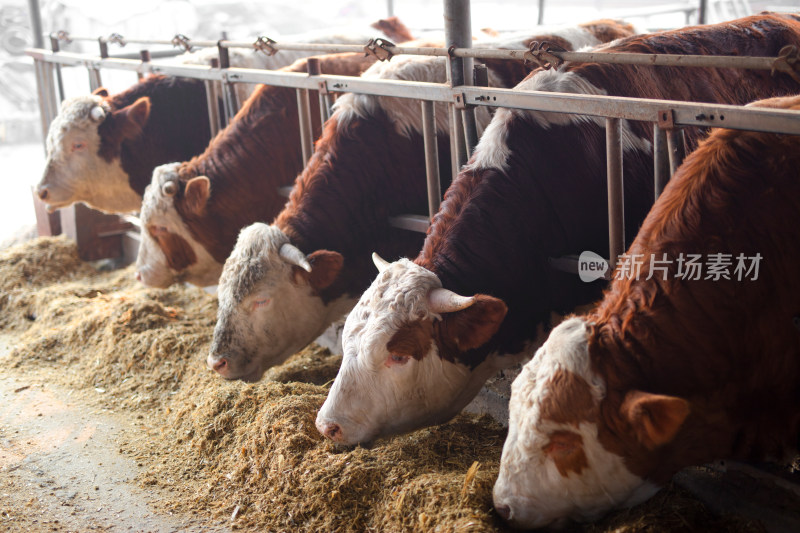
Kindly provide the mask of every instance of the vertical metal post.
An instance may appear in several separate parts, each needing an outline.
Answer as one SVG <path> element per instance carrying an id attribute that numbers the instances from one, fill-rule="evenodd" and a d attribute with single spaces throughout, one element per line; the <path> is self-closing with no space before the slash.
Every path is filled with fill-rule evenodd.
<path id="1" fill-rule="evenodd" d="M 308 162 L 313 152 L 313 132 L 310 109 L 309 91 L 306 89 L 296 89 L 298 112 L 298 116 L 300 131 L 302 154 L 304 164 Z M 307 61 L 307 72 L 311 75 L 315 68 L 319 71 L 319 66 L 318 61 L 316 67 L 312 66 L 313 61 Z"/>
<path id="2" fill-rule="evenodd" d="M 654 143 L 653 147 L 654 155 L 654 200 L 657 200 L 670 178 L 670 174 L 669 151 L 667 141 L 667 134 L 665 130 L 658 126 L 658 124 L 654 124 Z"/>
<path id="3" fill-rule="evenodd" d="M 50 121 L 48 119 L 47 98 L 43 72 L 44 62 L 34 58 L 34 68 L 37 90 L 43 139 L 46 139 L 49 128 Z"/>
<path id="4" fill-rule="evenodd" d="M 60 65 L 54 65 L 55 71 L 58 93 L 58 100 L 59 102 L 63 101 L 65 97 L 62 74 Z M 57 37 L 51 34 L 49 38 L 50 40 L 51 50 L 54 52 L 59 52 L 60 48 L 59 41 Z"/>
<path id="5" fill-rule="evenodd" d="M 39 5 L 39 0 L 28 0 L 29 13 L 31 20 L 31 24 L 33 35 L 34 46 L 41 49 L 44 48 L 43 30 L 41 20 L 41 13 Z"/>
<path id="6" fill-rule="evenodd" d="M 320 84 L 318 92 L 318 101 L 321 124 L 324 124 L 330 116 L 330 96 L 327 92 L 324 82 Z M 317 76 L 321 74 L 320 62 L 318 58 L 312 58 L 307 59 L 307 71 L 309 75 Z"/>
<path id="7" fill-rule="evenodd" d="M 537 24 L 539 25 L 543 25 L 544 21 L 544 10 L 545 0 L 540 0 L 538 1 L 538 5 Z"/>
<path id="8" fill-rule="evenodd" d="M 140 53 L 140 59 L 142 63 L 150 63 L 151 61 L 151 55 L 149 50 L 141 50 Z M 138 72 L 137 75 L 138 80 L 142 80 L 145 76 L 143 72 Z"/>
<path id="9" fill-rule="evenodd" d="M 387 16 L 390 17 L 394 15 L 394 4 L 393 0 L 387 0 Z"/>
<path id="10" fill-rule="evenodd" d="M 608 204 L 609 234 L 609 265 L 612 271 L 616 266 L 617 259 L 624 251 L 624 203 L 623 180 L 623 157 L 621 141 L 621 131 L 620 118 L 606 118 L 606 144 L 607 166 Z"/>
<path id="11" fill-rule="evenodd" d="M 221 98 L 220 94 L 221 90 L 221 84 L 219 81 L 207 80 L 203 83 L 205 83 L 210 126 L 210 130 L 212 138 L 226 125 L 225 116 L 224 103 Z M 214 70 L 219 68 L 219 58 L 210 58 L 210 65 Z"/>
<path id="12" fill-rule="evenodd" d="M 679 128 L 675 128 L 667 131 L 667 143 L 669 155 L 670 176 L 674 175 L 677 169 L 681 164 L 686 155 L 685 150 L 685 139 L 683 130 Z"/>
<path id="13" fill-rule="evenodd" d="M 225 122 L 227 125 L 234 117 L 238 109 L 238 99 L 234 85 L 225 77 L 222 82 L 222 89 L 221 87 L 224 108 Z M 219 65 L 222 70 L 230 68 L 229 52 L 227 48 L 221 45 L 222 41 L 218 42 Z"/>
<path id="14" fill-rule="evenodd" d="M 708 8 L 708 0 L 699 0 L 698 15 L 698 24 L 707 24 Z"/>
<path id="15" fill-rule="evenodd" d="M 431 218 L 438 212 L 441 201 L 441 188 L 439 172 L 437 135 L 435 117 L 435 109 L 433 101 L 421 100 L 421 107 L 427 181 L 429 213 Z"/>
<path id="16" fill-rule="evenodd" d="M 444 0 L 445 39 L 447 48 L 470 48 L 472 43 L 471 29 L 470 0 Z M 456 110 L 457 117 L 451 126 L 453 136 L 462 137 L 462 131 L 465 138 L 464 144 L 456 142 L 458 168 L 467 162 L 469 153 L 477 141 L 477 136 L 474 112 L 468 112 L 460 113 L 461 110 Z M 470 84 L 473 62 L 472 58 L 463 58 L 451 57 L 449 61 L 450 82 L 452 87 Z"/>

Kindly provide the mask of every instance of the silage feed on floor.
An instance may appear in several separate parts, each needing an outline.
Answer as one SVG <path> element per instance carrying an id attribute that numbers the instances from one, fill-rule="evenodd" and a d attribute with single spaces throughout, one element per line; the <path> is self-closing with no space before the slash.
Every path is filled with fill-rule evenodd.
<path id="1" fill-rule="evenodd" d="M 65 387 L 85 394 L 89 402 L 130 415 L 140 430 L 126 438 L 120 450 L 135 457 L 145 469 L 138 482 L 156 495 L 153 503 L 160 509 L 226 519 L 232 528 L 250 531 L 494 531 L 505 529 L 491 508 L 491 490 L 497 474 L 505 431 L 487 417 L 461 415 L 450 423 L 375 443 L 371 448 L 337 449 L 319 435 L 313 422 L 342 359 L 313 344 L 254 384 L 224 381 L 204 366 L 216 315 L 216 299 L 196 287 L 178 286 L 167 289 L 148 289 L 135 281 L 132 268 L 102 273 L 79 260 L 74 245 L 64 238 L 42 239 L 0 253 L 0 322 L 12 348 L 3 360 L 8 371 L 29 373 L 44 372 Z M 681 531 L 694 524 L 707 531 L 731 531 L 731 522 L 715 518 L 703 505 L 671 487 L 644 505 L 612 515 L 589 529 L 593 532 Z M 748 527 L 732 527 L 740 531 L 754 531 Z"/>

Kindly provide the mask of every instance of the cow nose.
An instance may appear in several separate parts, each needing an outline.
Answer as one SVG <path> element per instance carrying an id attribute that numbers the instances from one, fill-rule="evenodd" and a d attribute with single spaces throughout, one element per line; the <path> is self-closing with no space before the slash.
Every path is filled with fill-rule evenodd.
<path id="1" fill-rule="evenodd" d="M 49 193 L 48 188 L 46 185 L 37 188 L 37 194 L 42 201 L 43 199 L 43 201 L 47 199 Z"/>
<path id="2" fill-rule="evenodd" d="M 211 369 L 224 376 L 226 371 L 228 367 L 228 362 L 226 357 L 214 354 L 210 354 L 207 359 L 207 366 Z"/>
<path id="3" fill-rule="evenodd" d="M 317 422 L 317 427 L 320 433 L 329 439 L 335 442 L 342 440 L 342 433 L 341 428 L 338 424 L 331 422 Z"/>
<path id="4" fill-rule="evenodd" d="M 138 271 L 136 271 L 135 276 L 136 280 L 140 282 L 142 281 L 142 276 L 140 272 Z"/>
<path id="5" fill-rule="evenodd" d="M 498 514 L 504 521 L 508 521 L 511 516 L 511 509 L 509 505 L 503 504 L 495 504 L 495 509 Z"/>

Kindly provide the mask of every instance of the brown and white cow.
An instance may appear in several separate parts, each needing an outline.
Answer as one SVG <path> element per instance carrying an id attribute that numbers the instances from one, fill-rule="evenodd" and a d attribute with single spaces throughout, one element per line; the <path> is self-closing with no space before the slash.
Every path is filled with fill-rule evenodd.
<path id="1" fill-rule="evenodd" d="M 258 379 L 268 367 L 278 364 L 319 336 L 330 324 L 351 309 L 371 278 L 370 253 L 375 250 L 389 258 L 413 254 L 422 245 L 423 235 L 391 227 L 388 217 L 405 213 L 425 213 L 427 204 L 423 142 L 419 104 L 416 100 L 349 94 L 341 97 L 309 164 L 297 181 L 289 203 L 272 225 L 258 224 L 243 230 L 220 279 L 218 320 L 208 364 L 226 378 Z M 446 83 L 446 67 L 443 58 L 413 58 L 403 56 L 374 66 L 361 77 Z M 441 176 L 450 176 L 447 109 L 438 105 L 436 110 Z M 526 70 L 513 62 L 488 63 L 491 86 L 502 86 L 524 77 Z M 577 46 L 598 41 L 591 32 L 573 27 L 553 30 Z M 509 37 L 514 40 L 494 45 L 522 49 L 529 41 L 553 37 L 553 33 Z M 490 121 L 486 108 L 478 111 L 478 123 L 483 127 Z M 631 33 L 628 28 L 617 25 L 619 34 Z"/>
<path id="2" fill-rule="evenodd" d="M 547 259 L 589 250 L 608 254 L 604 127 L 602 118 L 516 110 L 499 110 L 481 139 L 473 159 L 452 184 L 426 238 L 422 251 L 413 262 L 406 258 L 388 265 L 379 262 L 380 273 L 349 315 L 343 330 L 344 362 L 316 421 L 320 431 L 338 443 L 353 444 L 447 420 L 461 410 L 495 371 L 530 356 L 541 339 L 540 330 L 549 328 L 551 312 L 563 313 L 599 297 L 600 282 L 582 283 L 576 276 L 552 270 Z M 538 71 L 517 87 L 523 89 L 743 104 L 754 99 L 800 91 L 800 86 L 787 75 L 724 69 L 686 69 L 599 64 L 567 64 L 558 70 Z M 597 51 L 711 54 L 773 56 L 787 43 L 800 44 L 800 22 L 789 17 L 762 15 L 725 23 L 627 38 Z M 625 226 L 629 242 L 652 204 L 652 126 L 648 123 L 623 121 Z M 695 147 L 701 132 L 686 129 L 689 146 Z"/>
<path id="3" fill-rule="evenodd" d="M 144 190 L 151 182 L 153 170 L 159 165 L 176 161 L 185 161 L 201 153 L 210 140 L 205 84 L 200 80 L 152 76 L 111 97 L 104 88 L 91 95 L 75 97 L 63 101 L 58 115 L 52 122 L 47 139 L 48 158 L 43 176 L 37 187 L 37 194 L 52 211 L 79 201 L 101 211 L 112 213 L 139 212 Z M 381 36 L 406 41 L 411 35 L 400 21 L 393 17 L 375 22 L 371 28 L 321 32 L 285 37 L 285 41 L 324 43 L 364 44 L 372 37 Z M 240 49 L 230 49 L 230 65 L 247 68 L 277 69 L 291 64 L 298 59 L 314 54 L 306 51 L 282 51 L 272 56 L 259 52 L 246 52 Z M 182 55 L 172 61 L 184 64 L 207 64 L 211 57 L 217 57 L 217 49 L 205 49 L 198 52 Z M 238 84 L 240 98 L 244 99 L 256 86 L 249 84 Z"/>
<path id="4" fill-rule="evenodd" d="M 237 114 L 231 124 L 218 135 L 201 155 L 182 163 L 170 163 L 156 168 L 145 194 L 140 214 L 142 225 L 141 242 L 137 259 L 137 277 L 148 286 L 163 287 L 182 281 L 204 286 L 217 285 L 224 263 L 233 248 L 240 229 L 257 221 L 270 222 L 284 206 L 286 198 L 279 193 L 279 187 L 289 184 L 303 168 L 296 93 L 294 88 L 261 85 Z M 318 55 L 322 73 L 357 76 L 377 60 L 360 53 Z M 306 72 L 306 58 L 280 70 L 290 72 Z M 319 118 L 318 99 L 311 98 L 311 115 Z M 317 133 L 320 126 L 317 118 Z"/>
<path id="5" fill-rule="evenodd" d="M 654 206 L 627 254 L 630 258 L 641 256 L 641 269 L 620 271 L 599 306 L 586 316 L 571 318 L 558 326 L 513 383 L 509 431 L 493 496 L 498 513 L 516 527 L 533 528 L 594 519 L 613 508 L 632 505 L 647 499 L 679 469 L 720 459 L 783 460 L 796 454 L 800 424 L 800 332 L 796 326 L 800 309 L 800 235 L 796 230 L 800 216 L 800 136 L 716 129 L 685 161 Z M 681 254 L 700 254 L 707 269 L 683 277 L 679 271 Z M 800 120 L 800 96 L 773 99 L 755 105 L 796 110 Z M 723 275 L 707 266 L 714 257 L 730 259 Z"/>
<path id="6" fill-rule="evenodd" d="M 90 95 L 65 99 L 59 113 L 50 126 L 46 142 L 48 156 L 44 173 L 36 189 L 38 195 L 52 211 L 79 201 L 101 211 L 112 213 L 137 212 L 141 206 L 142 196 L 156 166 L 177 159 L 185 159 L 200 153 L 210 140 L 210 135 L 205 88 L 203 80 L 149 76 L 125 91 L 111 96 L 103 88 Z"/>

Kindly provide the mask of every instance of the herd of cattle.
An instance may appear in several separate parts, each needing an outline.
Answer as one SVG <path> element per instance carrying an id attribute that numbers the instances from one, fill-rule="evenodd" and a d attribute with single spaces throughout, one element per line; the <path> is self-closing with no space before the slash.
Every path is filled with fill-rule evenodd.
<path id="1" fill-rule="evenodd" d="M 295 89 L 258 85 L 228 127 L 211 140 L 203 81 L 149 76 L 119 95 L 101 91 L 64 101 L 47 137 L 48 162 L 37 193 L 53 209 L 79 201 L 106 212 L 140 212 L 143 233 L 135 275 L 146 285 L 163 288 L 177 282 L 218 286 L 218 319 L 206 364 L 225 378 L 253 381 L 312 341 L 345 315 L 342 365 L 317 418 L 318 431 L 336 443 L 351 445 L 447 421 L 461 410 L 497 371 L 530 359 L 513 384 L 508 435 L 493 496 L 498 514 L 517 527 L 536 527 L 595 519 L 610 509 L 644 501 L 680 468 L 721 458 L 782 460 L 796 452 L 800 430 L 800 232 L 800 137 L 742 131 L 685 129 L 689 155 L 653 206 L 653 130 L 650 123 L 622 121 L 626 240 L 633 242 L 627 255 L 676 259 L 686 253 L 764 258 L 759 271 L 747 281 L 728 275 L 691 279 L 645 260 L 640 275 L 590 283 L 551 268 L 547 259 L 588 250 L 608 255 L 604 121 L 586 116 L 480 107 L 477 118 L 481 139 L 471 158 L 452 181 L 426 235 L 392 227 L 389 217 L 428 210 L 421 117 L 417 101 L 368 95 L 341 95 L 328 122 L 314 125 L 318 139 L 310 162 L 302 164 Z M 800 109 L 800 83 L 783 72 L 571 63 L 547 71 L 500 60 L 486 62 L 492 87 Z M 630 25 L 607 20 L 479 43 L 475 47 L 526 48 L 533 41 L 553 41 L 568 50 L 589 47 L 596 52 L 774 56 L 786 45 L 800 46 L 800 15 L 763 14 L 729 22 L 640 35 Z M 322 73 L 446 83 L 445 59 L 401 56 L 383 64 L 357 53 L 320 56 Z M 452 176 L 447 111 L 436 108 L 441 177 Z M 397 42 L 412 37 L 399 21 L 385 21 L 380 29 Z M 555 324 L 553 318 L 601 299 L 591 312 Z M 268 67 L 304 73 L 307 58 Z M 288 203 L 277 190 L 295 181 Z M 411 45 L 442 45 L 431 39 Z"/>

